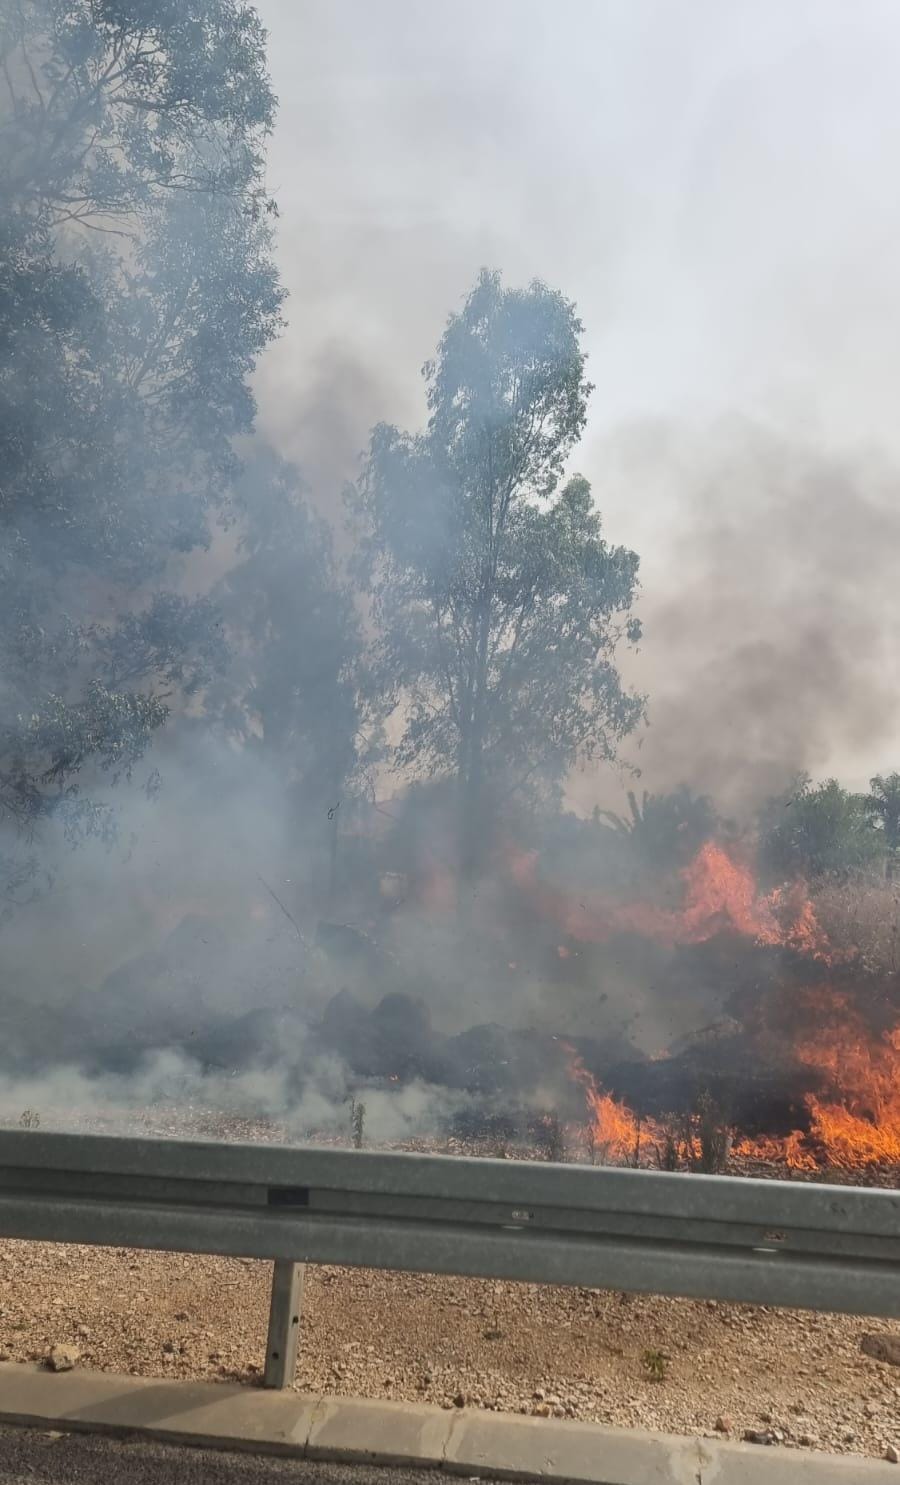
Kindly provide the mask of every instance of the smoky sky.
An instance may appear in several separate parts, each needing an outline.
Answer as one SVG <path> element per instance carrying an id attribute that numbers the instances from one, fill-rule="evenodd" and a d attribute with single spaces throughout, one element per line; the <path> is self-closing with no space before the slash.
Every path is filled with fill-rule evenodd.
<path id="1" fill-rule="evenodd" d="M 631 755 L 651 789 L 688 781 L 740 804 L 803 768 L 861 783 L 874 769 L 900 765 L 892 664 L 898 625 L 890 572 L 896 533 L 892 504 L 900 451 L 894 408 L 900 285 L 900 198 L 894 186 L 900 129 L 896 66 L 900 13 L 891 1 L 800 0 L 725 7 L 716 0 L 571 0 L 555 5 L 518 0 L 422 7 L 400 0 L 260 0 L 280 114 L 270 151 L 269 184 L 280 204 L 278 260 L 290 294 L 288 331 L 259 368 L 262 432 L 305 467 L 317 505 L 332 511 L 374 420 L 417 426 L 425 413 L 419 369 L 482 264 L 501 268 L 509 283 L 541 277 L 576 301 L 584 321 L 594 391 L 586 436 L 572 463 L 592 480 L 610 538 L 632 544 L 642 555 L 644 642 L 627 675 L 651 695 L 649 732 Z M 572 795 L 586 804 L 622 789 L 628 780 L 579 777 Z"/>

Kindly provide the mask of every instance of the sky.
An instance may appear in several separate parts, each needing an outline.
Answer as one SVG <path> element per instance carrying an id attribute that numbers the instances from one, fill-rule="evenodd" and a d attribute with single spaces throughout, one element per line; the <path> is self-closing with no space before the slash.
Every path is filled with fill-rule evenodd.
<path id="1" fill-rule="evenodd" d="M 643 644 L 625 673 L 649 698 L 649 729 L 626 753 L 650 789 L 689 782 L 741 807 L 802 769 L 861 785 L 874 770 L 900 766 L 900 676 L 895 658 L 900 612 L 891 556 L 900 532 L 895 472 L 900 434 L 894 412 L 900 283 L 898 161 L 900 11 L 893 0 L 757 0 L 752 7 L 713 0 L 465 0 L 443 7 L 391 0 L 259 0 L 280 112 L 269 155 L 269 185 L 280 205 L 278 259 L 289 293 L 289 328 L 257 373 L 261 430 L 305 468 L 316 503 L 333 512 L 375 420 L 417 427 L 425 416 L 420 368 L 482 265 L 500 268 L 509 284 L 541 278 L 575 300 L 584 323 L 593 391 L 588 429 L 572 464 L 591 479 L 609 537 L 641 553 Z M 575 780 L 580 803 L 622 795 L 628 777 Z"/>

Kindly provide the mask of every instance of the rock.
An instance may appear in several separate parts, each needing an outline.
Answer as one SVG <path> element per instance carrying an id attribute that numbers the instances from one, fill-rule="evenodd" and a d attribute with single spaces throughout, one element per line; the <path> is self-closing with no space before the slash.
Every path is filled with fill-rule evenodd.
<path id="1" fill-rule="evenodd" d="M 715 1422 L 715 1430 L 721 1433 L 730 1433 L 733 1428 L 733 1423 L 731 1419 L 728 1415 L 720 1415 Z"/>
<path id="2" fill-rule="evenodd" d="M 466 1397 L 464 1393 L 460 1391 L 453 1397 L 453 1405 L 458 1408 L 463 1408 L 466 1404 Z"/>
<path id="3" fill-rule="evenodd" d="M 808 1433 L 804 1433 L 799 1436 L 798 1442 L 802 1447 L 814 1448 L 818 1446 L 820 1441 L 817 1435 Z"/>
<path id="4" fill-rule="evenodd" d="M 900 1452 L 893 1444 L 888 1444 L 885 1450 L 884 1457 L 886 1461 L 896 1464 L 900 1463 Z"/>
<path id="5" fill-rule="evenodd" d="M 49 1369 L 55 1372 L 67 1371 L 74 1368 L 80 1357 L 80 1353 L 77 1347 L 69 1344 L 57 1344 L 50 1348 L 46 1360 Z"/>
<path id="6" fill-rule="evenodd" d="M 900 1367 L 900 1335 L 877 1333 L 865 1333 L 860 1340 L 860 1348 L 863 1353 L 878 1361 Z"/>
<path id="7" fill-rule="evenodd" d="M 876 1403 L 869 1402 L 864 1405 L 863 1411 L 866 1417 L 872 1419 L 878 1416 L 880 1411 Z"/>

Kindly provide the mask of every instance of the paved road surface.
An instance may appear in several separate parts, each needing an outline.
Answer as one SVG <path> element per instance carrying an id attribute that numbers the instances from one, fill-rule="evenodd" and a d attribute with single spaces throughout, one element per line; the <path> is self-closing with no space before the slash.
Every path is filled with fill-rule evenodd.
<path id="1" fill-rule="evenodd" d="M 257 1457 L 245 1454 L 229 1454 L 136 1441 L 126 1442 L 93 1435 L 56 1435 L 31 1430 L 0 1428 L 0 1485 L 122 1485 L 435 1485 L 435 1472 L 346 1466 L 308 1461 Z"/>

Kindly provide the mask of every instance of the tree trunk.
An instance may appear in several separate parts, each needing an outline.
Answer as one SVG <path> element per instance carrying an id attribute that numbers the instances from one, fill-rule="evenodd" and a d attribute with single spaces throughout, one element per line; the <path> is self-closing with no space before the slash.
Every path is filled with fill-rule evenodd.
<path id="1" fill-rule="evenodd" d="M 488 694 L 487 663 L 492 603 L 492 588 L 487 581 L 479 605 L 474 676 L 472 688 L 471 722 L 468 731 L 467 765 L 463 783 L 461 831 L 461 874 L 464 881 L 471 881 L 478 876 L 483 864 L 487 837 L 484 810 L 484 746 L 487 728 Z"/>

